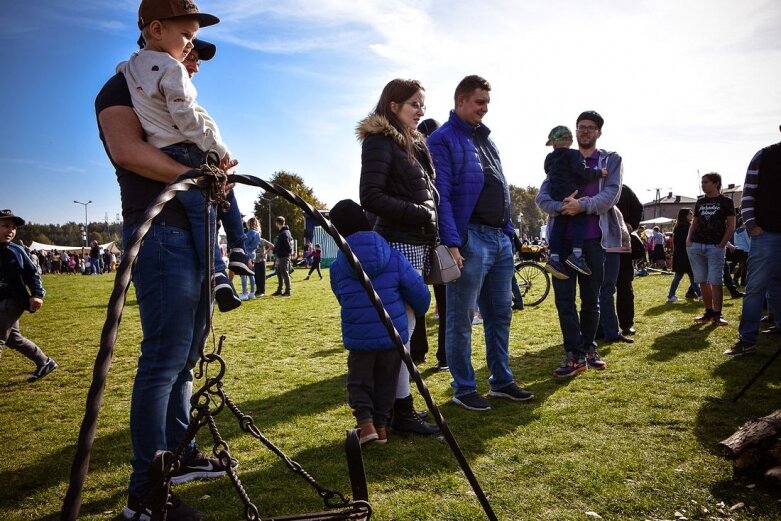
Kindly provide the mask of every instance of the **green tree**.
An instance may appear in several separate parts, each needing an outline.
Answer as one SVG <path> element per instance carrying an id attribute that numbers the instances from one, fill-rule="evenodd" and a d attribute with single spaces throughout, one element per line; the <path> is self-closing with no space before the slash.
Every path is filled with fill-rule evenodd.
<path id="1" fill-rule="evenodd" d="M 535 198 L 539 191 L 538 187 L 528 186 L 525 188 L 513 185 L 509 185 L 512 211 L 512 220 L 517 230 L 518 224 L 518 216 L 522 214 L 522 228 L 520 231 L 521 235 L 525 234 L 529 237 L 535 237 L 540 235 L 541 226 L 545 224 L 547 219 L 545 215 L 535 203 Z"/>
<path id="2" fill-rule="evenodd" d="M 284 217 L 293 237 L 299 245 L 303 245 L 304 233 L 304 212 L 298 206 L 279 196 L 265 191 L 260 193 L 255 202 L 253 213 L 260 223 L 262 229 L 268 228 L 269 211 L 271 216 L 271 230 L 267 230 L 262 235 L 273 239 L 278 234 L 274 222 L 277 216 Z M 311 188 L 306 185 L 302 177 L 297 174 L 284 171 L 276 171 L 269 182 L 280 186 L 295 194 L 317 209 L 325 209 L 325 204 L 318 200 Z"/>

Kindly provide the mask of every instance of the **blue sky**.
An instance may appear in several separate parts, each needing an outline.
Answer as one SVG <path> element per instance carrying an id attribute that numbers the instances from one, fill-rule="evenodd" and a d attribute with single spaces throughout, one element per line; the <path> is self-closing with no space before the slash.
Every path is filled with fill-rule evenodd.
<path id="1" fill-rule="evenodd" d="M 201 30 L 200 36 L 218 45 L 216 58 L 204 64 L 195 80 L 200 102 L 218 122 L 224 139 L 241 163 L 237 172 L 268 179 L 277 169 L 298 173 L 326 205 L 357 194 L 361 148 L 354 135 L 355 126 L 373 107 L 384 84 L 394 77 L 417 78 L 427 87 L 428 118 L 447 120 L 455 85 L 464 75 L 478 73 L 492 82 L 492 101 L 485 121 L 500 149 L 506 176 L 512 184 L 540 186 L 547 132 L 560 123 L 573 127 L 578 113 L 591 108 L 606 118 L 599 146 L 618 151 L 624 158 L 625 180 L 645 202 L 652 200 L 656 191 L 697 196 L 699 172 L 719 171 L 727 183 L 741 183 L 749 160 L 756 150 L 781 139 L 781 3 L 774 0 L 660 0 L 628 2 L 613 0 L 540 2 L 505 0 L 354 0 L 226 1 L 200 0 L 199 9 L 221 17 L 221 24 Z M 89 219 L 115 221 L 121 209 L 115 176 L 98 139 L 93 104 L 95 95 L 117 65 L 135 51 L 137 0 L 16 2 L 3 0 L 0 34 L 2 141 L 0 206 L 41 224 L 84 220 L 84 208 L 72 200 L 89 201 Z M 242 211 L 248 214 L 259 191 L 241 186 L 237 191 Z"/>

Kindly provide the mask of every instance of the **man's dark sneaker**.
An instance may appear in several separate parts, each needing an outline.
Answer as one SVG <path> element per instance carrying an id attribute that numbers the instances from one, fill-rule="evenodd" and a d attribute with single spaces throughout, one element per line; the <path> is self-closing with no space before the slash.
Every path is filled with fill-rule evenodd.
<path id="1" fill-rule="evenodd" d="M 291 296 L 291 292 L 292 291 L 288 290 L 282 293 L 281 294 L 282 297 L 289 297 Z"/>
<path id="2" fill-rule="evenodd" d="M 588 354 L 586 358 L 586 362 L 589 368 L 597 370 L 602 370 L 606 369 L 607 365 L 605 361 L 601 357 L 598 352 L 594 351 L 594 352 Z"/>
<path id="3" fill-rule="evenodd" d="M 280 296 L 282 295 L 282 291 L 280 290 L 278 290 L 271 294 L 273 296 Z"/>
<path id="4" fill-rule="evenodd" d="M 771 323 L 775 320 L 773 318 L 771 315 L 765 315 L 760 319 L 760 323 L 766 324 Z"/>
<path id="5" fill-rule="evenodd" d="M 733 292 L 731 293 L 731 297 L 734 299 L 739 299 L 744 297 L 745 293 L 738 290 L 738 291 Z"/>
<path id="6" fill-rule="evenodd" d="M 255 275 L 250 256 L 241 248 L 233 248 L 229 255 L 229 262 L 228 266 L 234 273 L 251 276 Z"/>
<path id="7" fill-rule="evenodd" d="M 446 363 L 440 362 L 436 362 L 438 363 L 434 366 L 434 370 L 438 372 L 442 372 L 447 371 L 449 372 L 449 367 Z"/>
<path id="8" fill-rule="evenodd" d="M 516 401 L 525 401 L 532 400 L 534 397 L 533 393 L 519 388 L 514 382 L 508 385 L 496 390 L 491 389 L 488 394 L 490 396 L 510 399 Z"/>
<path id="9" fill-rule="evenodd" d="M 180 465 L 179 469 L 171 476 L 171 483 L 175 485 L 191 481 L 197 479 L 214 479 L 226 475 L 227 469 L 218 458 L 205 454 L 196 448 L 188 459 Z M 232 459 L 232 468 L 238 467 L 238 460 Z"/>
<path id="10" fill-rule="evenodd" d="M 475 391 L 468 394 L 455 397 L 452 398 L 452 402 L 469 410 L 476 411 L 486 411 L 491 409 L 490 403 L 482 396 L 477 392 Z"/>
<path id="11" fill-rule="evenodd" d="M 52 358 L 48 358 L 45 363 L 37 367 L 33 374 L 28 378 L 27 382 L 34 382 L 44 377 L 56 369 L 58 365 Z"/>
<path id="12" fill-rule="evenodd" d="M 513 304 L 512 306 L 512 310 L 524 310 L 524 305 L 522 304 Z"/>
<path id="13" fill-rule="evenodd" d="M 574 269 L 580 273 L 588 276 L 592 274 L 592 273 L 588 266 L 584 257 L 582 256 L 578 257 L 573 254 L 569 254 L 571 255 L 566 259 L 566 264 Z"/>
<path id="14" fill-rule="evenodd" d="M 630 326 L 629 328 L 623 329 L 622 329 L 621 333 L 626 336 L 631 335 L 635 335 L 637 331 L 636 330 L 635 328 Z"/>
<path id="15" fill-rule="evenodd" d="M 215 299 L 221 312 L 228 312 L 240 306 L 241 302 L 225 272 L 218 272 L 213 275 L 213 279 L 215 290 Z"/>
<path id="16" fill-rule="evenodd" d="M 554 370 L 553 375 L 557 377 L 573 377 L 585 372 L 588 368 L 588 366 L 585 359 L 581 359 L 577 360 L 573 359 L 567 359 L 561 366 Z"/>
<path id="17" fill-rule="evenodd" d="M 723 352 L 723 355 L 732 357 L 741 356 L 747 354 L 753 353 L 757 350 L 754 344 L 750 342 L 742 340 L 740 340 L 729 349 Z"/>
<path id="18" fill-rule="evenodd" d="M 569 274 L 568 276 L 564 267 L 559 260 L 549 259 L 544 268 L 554 277 L 561 280 L 565 280 L 569 279 Z"/>
<path id="19" fill-rule="evenodd" d="M 630 344 L 634 343 L 634 339 L 624 335 L 623 333 L 619 333 L 616 337 L 611 339 L 607 339 L 606 342 L 610 343 L 621 342 Z"/>
<path id="20" fill-rule="evenodd" d="M 171 494 L 170 501 L 170 507 L 167 511 L 166 519 L 169 521 L 201 521 L 203 518 L 201 513 L 181 501 L 175 494 Z M 122 514 L 125 519 L 134 519 L 137 513 L 139 514 L 138 519 L 141 521 L 150 521 L 152 517 L 152 511 L 143 505 L 140 498 L 131 495 L 129 496 L 127 506 L 124 507 Z"/>
<path id="21" fill-rule="evenodd" d="M 709 309 L 706 309 L 703 315 L 694 318 L 694 322 L 699 323 L 706 323 L 711 321 L 714 315 L 714 311 Z"/>
<path id="22" fill-rule="evenodd" d="M 777 335 L 781 335 L 781 328 L 775 325 L 772 326 L 766 329 L 761 330 L 761 333 L 764 334 Z"/>

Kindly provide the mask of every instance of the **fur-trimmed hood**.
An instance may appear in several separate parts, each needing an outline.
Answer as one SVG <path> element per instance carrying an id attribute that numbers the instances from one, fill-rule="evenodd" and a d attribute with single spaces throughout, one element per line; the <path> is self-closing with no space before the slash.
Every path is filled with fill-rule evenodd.
<path id="1" fill-rule="evenodd" d="M 363 141 L 370 135 L 382 134 L 391 138 L 402 148 L 406 148 L 406 137 L 400 132 L 383 116 L 377 114 L 373 114 L 368 116 L 359 123 L 356 129 L 356 135 L 359 141 Z M 422 135 L 417 130 L 413 130 L 412 135 L 415 144 L 422 144 Z"/>

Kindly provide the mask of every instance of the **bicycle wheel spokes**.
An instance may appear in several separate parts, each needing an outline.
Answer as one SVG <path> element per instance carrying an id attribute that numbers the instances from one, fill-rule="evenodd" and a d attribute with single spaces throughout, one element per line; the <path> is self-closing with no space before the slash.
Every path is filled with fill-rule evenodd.
<path id="1" fill-rule="evenodd" d="M 544 267 L 537 263 L 532 261 L 524 261 L 516 265 L 515 274 L 517 280 L 523 297 L 525 306 L 535 306 L 541 303 L 547 296 L 550 290 L 550 278 Z"/>

